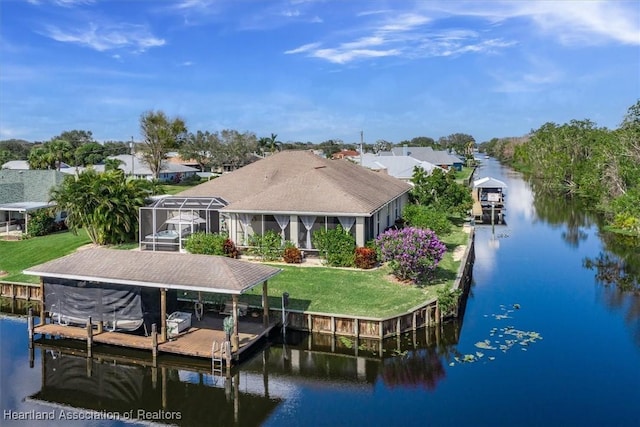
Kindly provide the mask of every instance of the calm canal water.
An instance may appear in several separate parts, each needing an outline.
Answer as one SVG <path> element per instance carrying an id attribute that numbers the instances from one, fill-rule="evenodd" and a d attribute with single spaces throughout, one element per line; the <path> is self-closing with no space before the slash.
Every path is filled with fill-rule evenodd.
<path id="1" fill-rule="evenodd" d="M 518 175 L 489 159 L 478 171 L 476 177 L 492 176 L 508 183 L 506 226 L 478 226 L 473 281 L 462 323 L 449 324 L 441 331 L 422 331 L 385 342 L 382 350 L 365 342 L 287 334 L 286 340 L 278 339 L 246 363 L 228 379 L 211 376 L 208 364 L 188 367 L 182 359 L 163 360 L 158 369 L 150 368 L 146 354 L 101 352 L 92 360 L 53 348 L 36 346 L 31 365 L 25 320 L 12 316 L 0 317 L 0 425 L 120 426 L 147 421 L 190 426 L 208 425 L 275 426 L 357 425 L 510 426 L 640 426 L 640 297 L 621 294 L 615 286 L 605 286 L 596 280 L 596 271 L 584 267 L 585 260 L 608 254 L 608 247 L 636 262 L 628 271 L 640 271 L 640 248 L 628 242 L 624 245 L 598 233 L 597 224 L 562 201 L 534 197 L 528 184 Z M 51 416 L 48 421 L 10 421 L 6 416 Z M 86 420 L 90 417 L 112 417 L 119 413 L 120 420 Z"/>

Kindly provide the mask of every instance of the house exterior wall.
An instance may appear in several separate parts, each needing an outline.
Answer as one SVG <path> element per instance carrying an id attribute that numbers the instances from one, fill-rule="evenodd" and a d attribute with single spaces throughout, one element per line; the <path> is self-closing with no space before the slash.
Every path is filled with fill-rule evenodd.
<path id="1" fill-rule="evenodd" d="M 374 239 L 385 230 L 395 224 L 397 220 L 401 218 L 403 209 L 408 202 L 408 194 L 405 193 L 382 206 L 370 216 L 355 216 L 356 221 L 350 231 L 354 237 L 358 246 L 364 246 L 368 240 Z M 301 249 L 306 249 L 306 229 L 298 214 L 289 214 L 289 223 L 285 229 L 285 239 L 292 242 Z M 280 229 L 273 216 L 278 213 L 255 213 L 248 231 L 248 237 L 255 233 L 262 234 L 268 230 L 272 230 L 280 234 Z M 244 231 L 240 219 L 240 213 L 229 213 L 229 221 L 228 228 L 230 237 L 237 245 L 244 246 L 249 242 L 244 242 Z M 336 215 L 314 215 L 308 214 L 316 217 L 311 233 L 320 229 L 333 229 L 340 223 Z"/>

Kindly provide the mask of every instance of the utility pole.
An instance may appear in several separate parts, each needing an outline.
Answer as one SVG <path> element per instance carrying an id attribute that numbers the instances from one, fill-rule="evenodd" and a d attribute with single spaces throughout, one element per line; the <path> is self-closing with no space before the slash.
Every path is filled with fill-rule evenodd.
<path id="1" fill-rule="evenodd" d="M 363 130 L 361 130 L 361 134 L 360 149 L 360 164 L 362 167 L 363 163 L 363 145 L 364 139 L 363 134 Z"/>
<path id="2" fill-rule="evenodd" d="M 131 160 L 131 176 L 133 179 L 134 175 L 134 163 L 135 159 L 134 144 L 134 138 L 132 135 L 130 144 Z"/>

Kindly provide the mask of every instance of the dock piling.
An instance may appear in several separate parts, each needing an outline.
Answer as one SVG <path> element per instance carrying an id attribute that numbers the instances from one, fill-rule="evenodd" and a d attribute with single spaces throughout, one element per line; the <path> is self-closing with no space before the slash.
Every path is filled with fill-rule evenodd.
<path id="1" fill-rule="evenodd" d="M 33 308 L 29 308 L 28 313 L 28 325 L 29 345 L 29 349 L 33 349 L 34 331 L 34 323 L 33 312 Z"/>
<path id="2" fill-rule="evenodd" d="M 91 316 L 90 318 L 89 316 L 86 327 L 87 329 L 87 354 L 90 359 L 92 356 L 93 333 L 93 332 Z"/>
<path id="3" fill-rule="evenodd" d="M 153 366 L 156 367 L 157 365 L 158 343 L 157 325 L 155 323 L 153 324 L 152 325 L 152 330 L 151 334 L 152 338 L 152 350 Z"/>

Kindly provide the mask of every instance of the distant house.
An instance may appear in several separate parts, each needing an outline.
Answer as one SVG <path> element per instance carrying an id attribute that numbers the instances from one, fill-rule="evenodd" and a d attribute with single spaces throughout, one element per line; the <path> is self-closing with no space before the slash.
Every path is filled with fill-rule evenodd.
<path id="1" fill-rule="evenodd" d="M 137 156 L 127 155 L 108 156 L 109 159 L 115 159 L 120 161 L 119 169 L 123 170 L 125 174 L 132 175 L 137 178 L 141 178 L 151 180 L 153 179 L 153 174 L 147 163 Z M 185 179 L 196 175 L 199 169 L 181 164 L 163 161 L 158 180 L 162 182 L 179 182 Z M 95 165 L 94 169 L 99 172 L 104 172 L 104 165 Z"/>
<path id="2" fill-rule="evenodd" d="M 0 169 L 13 170 L 30 170 L 29 164 L 27 160 L 15 160 L 4 163 Z M 59 171 L 66 174 L 76 174 L 76 168 L 69 165 L 63 162 L 59 165 L 61 166 Z"/>
<path id="3" fill-rule="evenodd" d="M 65 174 L 55 170 L 22 170 L 2 169 L 0 173 L 0 232 L 18 229 L 26 233 L 28 229 L 28 213 L 53 206 L 49 201 L 49 196 L 51 189 L 60 185 L 64 179 Z"/>
<path id="4" fill-rule="evenodd" d="M 302 249 L 314 250 L 311 235 L 315 230 L 335 228 L 339 224 L 354 237 L 359 247 L 374 238 L 401 217 L 402 209 L 407 202 L 410 185 L 386 174 L 377 173 L 347 161 L 334 161 L 322 158 L 308 151 L 284 151 L 272 155 L 232 172 L 184 191 L 171 198 L 164 199 L 163 204 L 173 203 L 181 207 L 178 215 L 191 214 L 191 223 L 183 225 L 188 231 L 200 226 L 211 231 L 225 230 L 238 245 L 248 245 L 250 236 L 272 230 Z M 155 224 L 157 230 L 162 230 L 162 221 L 141 219 L 141 229 L 146 229 L 151 224 Z M 195 215 L 200 217 L 202 221 L 194 222 Z M 217 224 L 211 224 L 211 218 L 216 218 Z M 207 208 L 196 208 L 203 205 L 211 206 Z"/>
<path id="5" fill-rule="evenodd" d="M 355 157 L 359 156 L 359 152 L 355 150 L 348 150 L 344 149 L 336 153 L 333 153 L 331 157 L 334 160 L 339 159 L 343 159 L 349 157 Z"/>
<path id="6" fill-rule="evenodd" d="M 427 174 L 431 174 L 434 169 L 439 169 L 440 167 L 428 162 L 419 160 L 410 156 L 381 156 L 371 153 L 364 153 L 360 159 L 360 156 L 350 158 L 356 163 L 375 171 L 386 173 L 394 177 L 403 181 L 408 182 L 412 179 L 414 168 L 417 167 L 422 168 Z"/>
<path id="7" fill-rule="evenodd" d="M 428 162 L 447 170 L 452 168 L 456 170 L 461 170 L 463 166 L 463 162 L 462 159 L 443 150 L 435 150 L 431 147 L 413 147 L 404 146 L 400 147 L 393 147 L 390 152 L 381 153 L 381 155 L 404 156 L 410 156 L 422 161 Z"/>

